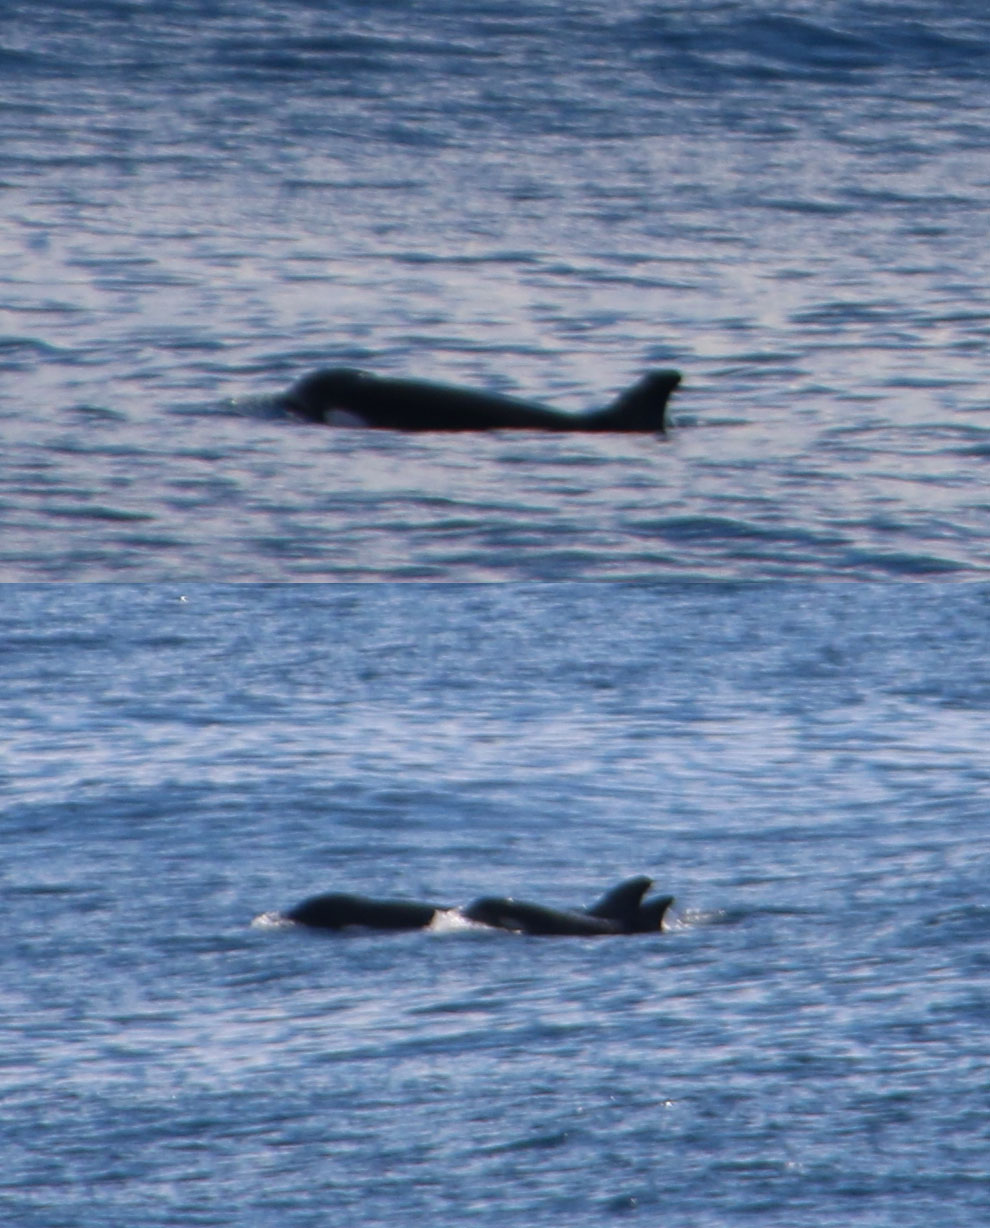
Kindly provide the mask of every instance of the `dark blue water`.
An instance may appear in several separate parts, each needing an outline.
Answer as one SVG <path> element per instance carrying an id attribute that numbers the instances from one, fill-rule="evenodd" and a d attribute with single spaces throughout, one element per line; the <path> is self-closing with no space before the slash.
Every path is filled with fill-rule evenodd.
<path id="1" fill-rule="evenodd" d="M 0 21 L 0 575 L 6 579 L 425 579 L 715 577 L 948 577 L 986 574 L 990 272 L 990 20 L 983 0 L 826 0 L 582 3 L 524 0 L 511 4 L 160 0 L 41 4 L 6 0 Z M 685 376 L 669 441 L 525 438 L 413 439 L 320 431 L 270 417 L 271 399 L 306 370 L 335 361 L 508 391 L 575 409 L 602 404 L 651 366 L 679 366 Z"/>
<path id="2" fill-rule="evenodd" d="M 4 586 L 0 593 L 0 822 L 4 831 L 0 1070 L 3 1115 L 0 1219 L 27 1228 L 220 1225 L 573 1224 L 967 1226 L 984 1222 L 990 1209 L 986 1022 L 990 1005 L 986 748 L 990 739 L 990 595 L 984 587 L 928 585 L 470 586 Z M 667 933 L 608 939 L 537 939 L 492 932 L 327 935 L 252 927 L 252 918 L 321 890 L 353 890 L 461 903 L 485 891 L 580 906 L 628 873 L 646 872 L 678 901 Z"/>

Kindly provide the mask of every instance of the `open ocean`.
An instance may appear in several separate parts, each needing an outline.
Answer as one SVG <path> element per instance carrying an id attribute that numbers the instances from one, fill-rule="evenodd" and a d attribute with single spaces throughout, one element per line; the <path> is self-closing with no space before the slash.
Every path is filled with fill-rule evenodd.
<path id="1" fill-rule="evenodd" d="M 969 1228 L 989 1221 L 990 847 L 990 592 L 983 585 L 788 583 L 712 585 L 48 585 L 0 589 L 4 937 L 0 1021 L 0 1222 L 24 1228 L 154 1228 L 430 1224 L 436 1228 L 633 1225 L 901 1228 Z M 251 927 L 253 918 L 321 891 L 350 891 L 462 903 L 486 893 L 583 906 L 624 876 L 644 871 L 678 899 L 667 933 L 590 939 L 525 937 L 494 931 L 332 934 Z"/>
<path id="2" fill-rule="evenodd" d="M 987 575 L 990 469 L 990 14 L 985 0 L 693 0 L 689 3 L 423 0 L 221 0 L 4 0 L 0 15 L 0 577 L 13 580 L 574 579 L 669 576 L 899 578 Z M 684 374 L 669 439 L 507 436 L 427 438 L 337 432 L 273 418 L 271 400 L 305 371 L 335 362 L 501 390 L 575 409 L 602 404 L 652 366 L 677 366 Z"/>
<path id="3" fill-rule="evenodd" d="M 694 3 L 418 0 L 65 0 L 0 0 L 0 901 L 0 1224 L 26 1228 L 604 1228 L 972 1228 L 990 1222 L 990 13 L 985 0 L 698 0 Z M 287 418 L 276 400 L 301 374 L 332 363 L 487 388 L 577 410 L 603 404 L 653 366 L 683 372 L 666 437 L 508 433 L 432 436 L 324 429 Z M 622 878 L 645 872 L 677 900 L 664 933 L 576 940 L 471 930 L 331 935 L 251 924 L 314 893 L 337 891 L 462 903 L 490 893 L 583 908 Z"/>

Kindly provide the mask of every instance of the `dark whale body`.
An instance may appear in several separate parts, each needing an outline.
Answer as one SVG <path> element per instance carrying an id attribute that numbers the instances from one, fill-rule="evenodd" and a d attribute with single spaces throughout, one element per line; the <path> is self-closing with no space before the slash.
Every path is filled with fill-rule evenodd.
<path id="1" fill-rule="evenodd" d="M 642 898 L 653 882 L 648 877 L 640 876 L 621 882 L 587 910 L 559 910 L 510 898 L 482 897 L 459 912 L 475 924 L 534 935 L 587 936 L 656 932 L 661 929 L 664 915 L 674 899 L 666 896 L 647 901 Z M 356 927 L 384 930 L 405 930 L 426 928 L 432 924 L 438 913 L 454 911 L 445 906 L 423 902 L 375 898 L 338 893 L 310 897 L 283 915 L 287 919 L 312 928 L 334 930 Z"/>
<path id="2" fill-rule="evenodd" d="M 288 919 L 310 927 L 335 930 L 353 926 L 383 929 L 409 929 L 424 928 L 430 925 L 441 906 L 404 900 L 378 900 L 350 894 L 327 894 L 308 898 L 285 914 Z"/>
<path id="3" fill-rule="evenodd" d="M 676 370 L 657 370 L 646 375 L 606 408 L 585 414 L 571 414 L 509 396 L 409 379 L 384 378 L 352 368 L 325 368 L 304 377 L 281 400 L 285 409 L 307 420 L 330 425 L 349 425 L 401 431 L 449 432 L 506 429 L 581 432 L 664 432 L 667 401 L 682 379 Z"/>
<path id="4" fill-rule="evenodd" d="M 484 897 L 472 903 L 463 913 L 470 920 L 493 927 L 535 935 L 556 935 L 585 936 L 655 932 L 661 930 L 664 915 L 673 902 L 673 897 L 667 896 L 648 901 L 642 899 L 652 883 L 651 879 L 640 876 L 620 883 L 586 911 L 557 910 L 509 898 Z"/>

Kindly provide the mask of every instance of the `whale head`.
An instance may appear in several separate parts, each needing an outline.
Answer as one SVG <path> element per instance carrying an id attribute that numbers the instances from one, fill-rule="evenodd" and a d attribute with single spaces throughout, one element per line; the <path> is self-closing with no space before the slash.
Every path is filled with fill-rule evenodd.
<path id="1" fill-rule="evenodd" d="M 359 414 L 363 396 L 374 377 L 369 373 L 358 369 L 341 367 L 320 369 L 305 376 L 292 387 L 282 400 L 283 406 L 290 412 L 309 421 L 324 423 L 331 421 L 334 413 Z"/>

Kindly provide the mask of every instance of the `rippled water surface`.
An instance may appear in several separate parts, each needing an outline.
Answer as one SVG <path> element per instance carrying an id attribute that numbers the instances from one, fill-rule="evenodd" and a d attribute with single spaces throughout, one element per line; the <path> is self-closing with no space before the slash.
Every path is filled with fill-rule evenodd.
<path id="1" fill-rule="evenodd" d="M 0 811 L 5 928 L 0 983 L 1 1219 L 20 1228 L 99 1228 L 429 1223 L 440 1227 L 635 1224 L 973 1228 L 990 1213 L 986 1018 L 990 1002 L 986 749 L 990 735 L 990 593 L 982 586 L 922 585 L 112 585 L 4 586 L 0 594 Z M 636 871 L 678 897 L 667 933 L 596 939 L 539 939 L 488 931 L 332 935 L 252 927 L 252 917 L 323 890 L 460 902 L 491 892 L 579 907 Z"/>
<path id="2" fill-rule="evenodd" d="M 563 578 L 621 576 L 954 576 L 986 573 L 990 279 L 990 20 L 982 2 L 742 3 L 495 4 L 277 3 L 6 3 L 0 34 L 0 576 L 7 579 Z M 678 366 L 685 374 L 669 439 L 382 437 L 321 430 L 273 417 L 271 399 L 304 371 L 335 362 L 504 390 L 576 409 L 604 403 L 651 365 Z"/>

